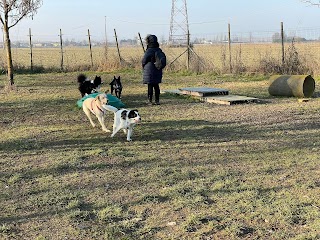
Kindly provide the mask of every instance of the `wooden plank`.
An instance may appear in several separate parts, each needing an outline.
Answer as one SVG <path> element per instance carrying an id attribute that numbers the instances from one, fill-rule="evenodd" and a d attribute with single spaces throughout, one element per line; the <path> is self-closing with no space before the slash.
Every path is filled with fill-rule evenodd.
<path id="1" fill-rule="evenodd" d="M 191 87 L 187 88 L 179 88 L 179 89 L 183 94 L 195 96 L 202 97 L 209 96 L 224 95 L 228 95 L 229 93 L 229 91 L 225 89 L 217 88 L 213 88 L 199 87 L 197 88 Z"/>
<path id="2" fill-rule="evenodd" d="M 182 91 L 181 91 L 178 89 L 174 89 L 172 90 L 164 90 L 160 91 L 163 93 L 178 94 L 182 95 L 183 94 Z"/>
<path id="3" fill-rule="evenodd" d="M 256 98 L 244 96 L 234 95 L 227 95 L 225 96 L 215 96 L 205 97 L 201 98 L 201 101 L 211 103 L 221 104 L 228 105 L 238 104 L 249 103 L 253 103 L 258 101 L 260 99 Z"/>

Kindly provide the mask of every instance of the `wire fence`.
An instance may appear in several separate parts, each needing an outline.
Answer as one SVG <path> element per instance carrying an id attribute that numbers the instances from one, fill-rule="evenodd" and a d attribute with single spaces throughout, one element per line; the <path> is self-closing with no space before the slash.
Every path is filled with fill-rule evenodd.
<path id="1" fill-rule="evenodd" d="M 168 63 L 168 71 L 187 70 L 200 72 L 213 71 L 220 73 L 229 72 L 265 72 L 266 63 L 273 65 L 281 65 L 284 57 L 295 57 L 290 64 L 298 64 L 303 65 L 303 73 L 318 74 L 320 67 L 320 28 L 294 30 L 289 29 L 270 31 L 236 32 L 227 32 L 191 35 L 192 47 L 170 47 L 165 40 L 160 39 L 161 47 L 166 52 Z M 137 38 L 117 41 L 116 31 L 112 39 L 108 38 L 108 43 L 95 39 L 88 30 L 85 35 L 88 39 L 75 42 L 71 36 L 65 39 L 61 32 L 56 41 L 42 41 L 37 38 L 42 36 L 32 35 L 29 31 L 30 41 L 23 40 L 13 42 L 12 47 L 13 62 L 16 69 L 60 69 L 68 71 L 91 69 L 96 70 L 106 70 L 125 67 L 141 68 L 141 59 L 143 55 L 143 49 L 137 33 Z M 2 52 L 1 65 L 5 70 L 6 64 L 6 58 L 5 51 Z M 270 67 L 271 71 L 277 69 Z"/>

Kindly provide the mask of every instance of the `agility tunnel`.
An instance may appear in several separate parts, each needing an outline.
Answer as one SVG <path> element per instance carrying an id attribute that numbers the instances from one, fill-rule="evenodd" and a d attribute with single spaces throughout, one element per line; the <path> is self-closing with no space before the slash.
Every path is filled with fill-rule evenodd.
<path id="1" fill-rule="evenodd" d="M 309 75 L 274 75 L 269 78 L 269 88 L 268 90 L 270 95 L 275 96 L 297 97 L 300 98 L 308 98 L 312 96 L 314 92 L 315 88 L 315 82 L 313 78 Z"/>

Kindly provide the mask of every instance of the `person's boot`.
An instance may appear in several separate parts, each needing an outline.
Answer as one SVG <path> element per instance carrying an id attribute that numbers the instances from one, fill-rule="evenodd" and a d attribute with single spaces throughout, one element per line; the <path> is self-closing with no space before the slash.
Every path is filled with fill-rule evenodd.
<path id="1" fill-rule="evenodd" d="M 148 97 L 147 105 L 152 105 L 152 97 Z"/>

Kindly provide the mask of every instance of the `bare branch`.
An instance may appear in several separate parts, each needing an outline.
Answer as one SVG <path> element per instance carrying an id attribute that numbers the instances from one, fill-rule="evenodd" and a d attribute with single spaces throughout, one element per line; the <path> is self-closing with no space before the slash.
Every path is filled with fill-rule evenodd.
<path id="1" fill-rule="evenodd" d="M 301 2 L 307 3 L 307 4 L 316 6 L 320 7 L 320 0 L 301 0 Z"/>
<path id="2" fill-rule="evenodd" d="M 6 23 L 8 28 L 10 28 L 14 26 L 24 18 L 29 16 L 33 16 L 35 14 L 42 4 L 42 0 L 0 0 L 0 21 L 2 24 Z"/>

